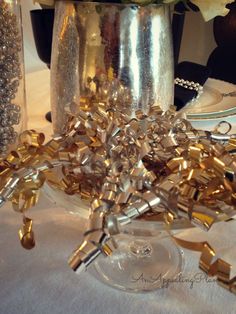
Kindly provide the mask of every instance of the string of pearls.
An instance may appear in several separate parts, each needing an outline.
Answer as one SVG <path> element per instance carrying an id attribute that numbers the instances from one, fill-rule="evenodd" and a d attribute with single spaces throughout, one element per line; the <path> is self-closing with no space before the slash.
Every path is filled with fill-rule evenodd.
<path id="1" fill-rule="evenodd" d="M 0 79 L 0 157 L 9 150 L 9 145 L 15 142 L 18 133 L 15 131 L 13 126 L 20 124 L 20 106 L 13 103 L 19 86 L 19 81 L 22 77 L 19 53 L 21 50 L 21 39 L 17 23 L 16 15 L 10 11 L 8 4 L 3 0 L 0 3 Z"/>
<path id="2" fill-rule="evenodd" d="M 197 92 L 197 97 L 196 95 L 195 99 L 198 98 L 203 91 L 203 85 L 202 87 L 199 83 L 192 81 L 186 80 L 176 77 L 178 78 L 175 78 L 174 82 L 175 84 L 180 86 L 186 89 L 192 90 Z"/>

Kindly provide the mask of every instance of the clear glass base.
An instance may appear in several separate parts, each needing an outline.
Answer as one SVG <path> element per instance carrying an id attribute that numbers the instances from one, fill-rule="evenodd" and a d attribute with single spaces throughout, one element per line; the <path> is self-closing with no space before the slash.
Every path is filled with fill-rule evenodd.
<path id="1" fill-rule="evenodd" d="M 122 290 L 133 292 L 141 292 L 154 290 L 163 287 L 181 273 L 183 265 L 183 252 L 178 248 L 173 240 L 165 230 L 160 230 L 154 235 L 148 234 L 136 235 L 135 232 L 119 234 L 115 239 L 119 248 L 114 251 L 112 255 L 108 257 L 101 257 L 95 262 L 90 271 L 93 276 L 109 285 Z M 146 222 L 142 225 L 146 226 Z"/>

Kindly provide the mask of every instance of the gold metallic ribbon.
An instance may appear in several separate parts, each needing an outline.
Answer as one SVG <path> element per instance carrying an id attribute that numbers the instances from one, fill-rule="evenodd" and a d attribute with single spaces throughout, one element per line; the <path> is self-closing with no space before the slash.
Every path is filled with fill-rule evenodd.
<path id="1" fill-rule="evenodd" d="M 31 249 L 35 246 L 35 242 L 34 235 L 32 228 L 32 220 L 26 217 L 24 217 L 23 222 L 23 226 L 19 231 L 19 236 L 21 244 L 25 249 Z"/>
<path id="2" fill-rule="evenodd" d="M 235 214 L 236 194 L 236 160 L 233 153 L 236 146 L 234 137 L 224 134 L 194 130 L 188 122 L 175 113 L 173 106 L 165 113 L 158 107 L 153 107 L 148 117 L 138 111 L 132 120 L 121 111 L 114 108 L 106 108 L 104 103 L 94 99 L 86 100 L 84 110 L 79 111 L 76 117 L 68 117 L 67 133 L 44 144 L 44 135 L 31 130 L 21 134 L 18 148 L 0 163 L 1 188 L 0 193 L 0 204 L 7 200 L 11 201 L 15 210 L 23 213 L 37 203 L 40 189 L 46 180 L 50 184 L 70 195 L 77 194 L 80 198 L 91 200 L 91 209 L 90 224 L 81 245 L 76 249 L 69 261 L 70 266 L 77 272 L 86 267 L 100 254 L 110 255 L 116 246 L 111 237 L 119 232 L 119 225 L 123 225 L 138 217 L 152 217 L 165 219 L 169 224 L 178 218 L 208 231 L 215 222 L 229 219 Z M 191 246 L 202 252 L 200 267 L 209 273 L 216 275 L 220 283 L 228 287 L 230 291 L 235 292 L 235 280 L 229 277 L 229 266 L 219 259 L 217 264 L 212 263 L 213 250 L 206 243 Z M 29 249 L 34 246 L 34 241 L 31 220 L 24 217 L 24 224 L 19 234 L 23 246 Z M 55 174 L 52 169 L 56 166 L 60 166 L 61 170 Z M 179 241 L 182 246 L 188 244 Z M 219 274 L 222 269 L 223 275 Z"/>
<path id="3" fill-rule="evenodd" d="M 189 250 L 201 252 L 201 256 L 200 258 L 199 265 L 200 269 L 204 271 L 207 275 L 211 277 L 216 276 L 218 284 L 236 295 L 236 276 L 231 278 L 230 274 L 231 272 L 231 265 L 223 260 L 219 258 L 216 259 L 216 254 L 213 248 L 206 242 L 192 242 L 181 239 L 177 237 L 173 237 L 177 244 L 184 248 Z"/>

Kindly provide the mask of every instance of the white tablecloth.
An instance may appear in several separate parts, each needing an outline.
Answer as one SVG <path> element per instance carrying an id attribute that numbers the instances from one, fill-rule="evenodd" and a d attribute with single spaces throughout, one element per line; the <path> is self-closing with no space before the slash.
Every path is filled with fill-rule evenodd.
<path id="1" fill-rule="evenodd" d="M 198 282 L 199 274 L 198 264 L 199 254 L 184 250 L 185 263 L 183 273 L 183 282 L 176 282 L 165 288 L 150 293 L 140 294 L 125 293 L 106 286 L 95 279 L 87 272 L 78 276 L 67 265 L 67 258 L 80 242 L 86 222 L 78 216 L 69 214 L 66 210 L 51 202 L 43 196 L 36 208 L 30 211 L 29 216 L 34 220 L 36 240 L 36 248 L 30 251 L 23 250 L 19 244 L 17 232 L 21 224 L 21 216 L 12 211 L 10 204 L 5 205 L 0 211 L 0 314 L 22 313 L 34 314 L 48 313 L 52 314 L 67 313 L 71 314 L 76 313 L 86 314 L 91 313 L 103 314 L 154 313 L 172 314 L 179 313 L 223 313 L 232 314 L 236 312 L 236 297 L 220 287 L 214 282 L 209 282 L 204 278 Z M 235 234 L 236 221 L 221 223 L 214 225 L 210 232 L 206 233 L 196 229 L 181 231 L 180 236 L 186 239 L 195 240 L 208 240 L 220 256 L 234 265 L 234 271 L 232 275 L 236 275 L 236 239 Z M 36 74 L 31 74 L 27 77 L 28 99 L 28 111 L 30 115 L 29 127 L 37 128 L 38 126 L 49 134 L 51 133 L 50 125 L 44 119 L 44 113 L 49 109 L 48 88 L 49 75 L 47 70 Z"/>

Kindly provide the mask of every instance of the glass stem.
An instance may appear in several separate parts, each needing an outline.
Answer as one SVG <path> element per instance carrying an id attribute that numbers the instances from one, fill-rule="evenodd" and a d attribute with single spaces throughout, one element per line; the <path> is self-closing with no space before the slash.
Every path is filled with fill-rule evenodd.
<path id="1" fill-rule="evenodd" d="M 147 241 L 141 240 L 134 240 L 130 245 L 130 249 L 131 253 L 135 255 L 138 258 L 150 257 L 152 253 L 153 249 L 151 244 Z"/>

